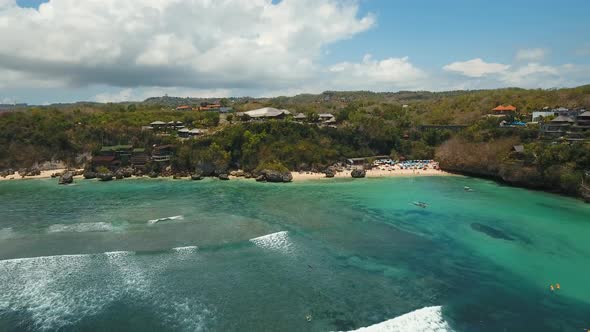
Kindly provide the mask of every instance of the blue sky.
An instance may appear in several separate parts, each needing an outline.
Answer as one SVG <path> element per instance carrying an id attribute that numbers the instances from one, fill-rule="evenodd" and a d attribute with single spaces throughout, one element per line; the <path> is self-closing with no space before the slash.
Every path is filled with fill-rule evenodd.
<path id="1" fill-rule="evenodd" d="M 230 8 L 214 3 L 208 7 L 199 0 L 187 0 L 178 4 L 165 0 L 129 0 L 124 3 L 114 0 L 90 0 L 82 2 L 70 0 L 0 0 L 1 28 L 16 36 L 0 46 L 0 74 L 8 78 L 0 82 L 0 102 L 52 103 L 82 100 L 119 101 L 127 99 L 139 100 L 154 94 L 206 96 L 213 94 L 221 96 L 241 95 L 268 96 L 332 90 L 373 90 L 377 91 L 470 89 L 515 86 L 538 88 L 573 86 L 590 83 L 590 21 L 586 18 L 590 9 L 590 1 L 506 0 L 414 0 L 318 0 L 248 1 L 234 0 Z M 48 26 L 32 28 L 28 21 L 39 22 L 40 17 Z M 204 10 L 211 21 L 201 25 Z M 181 18 L 194 24 L 181 25 L 175 22 Z"/>

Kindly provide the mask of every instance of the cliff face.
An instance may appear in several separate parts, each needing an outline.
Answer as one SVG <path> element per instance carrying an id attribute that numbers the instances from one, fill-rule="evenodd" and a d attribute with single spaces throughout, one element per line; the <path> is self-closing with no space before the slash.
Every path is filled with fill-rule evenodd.
<path id="1" fill-rule="evenodd" d="M 582 184 L 580 187 L 580 194 L 583 199 L 588 203 L 590 203 L 590 185 L 586 184 Z"/>
<path id="2" fill-rule="evenodd" d="M 439 147 L 436 152 L 436 158 L 443 170 L 465 173 L 489 177 L 498 177 L 500 173 L 500 169 L 504 159 L 507 157 L 510 150 L 518 141 L 512 138 L 498 140 L 491 142 L 479 142 L 481 143 L 468 142 L 457 138 L 453 138 Z"/>
<path id="3" fill-rule="evenodd" d="M 478 176 L 493 178 L 515 186 L 544 190 L 582 197 L 590 202 L 590 187 L 584 187 L 581 183 L 581 176 L 574 170 L 565 166 L 550 168 L 543 171 L 534 166 L 526 166 L 523 162 L 509 158 L 511 148 L 519 142 L 517 138 L 507 138 L 486 142 L 471 142 L 458 138 L 453 138 L 442 145 L 437 149 L 436 156 L 442 170 Z"/>

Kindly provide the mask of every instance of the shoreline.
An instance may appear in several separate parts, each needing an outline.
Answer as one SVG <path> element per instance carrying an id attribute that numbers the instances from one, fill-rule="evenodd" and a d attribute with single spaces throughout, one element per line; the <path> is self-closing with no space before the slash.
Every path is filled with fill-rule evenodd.
<path id="1" fill-rule="evenodd" d="M 430 169 L 425 170 L 395 169 L 390 170 L 374 169 L 366 170 L 366 178 L 404 177 L 438 176 L 456 176 L 456 174 L 451 173 L 440 170 Z M 51 179 L 52 174 L 64 172 L 67 169 L 43 170 L 40 175 L 22 177 L 17 173 L 4 177 L 0 177 L 0 181 L 32 180 L 37 179 Z M 329 180 L 332 178 L 327 178 L 324 173 L 312 172 L 291 172 L 293 178 L 293 182 L 307 181 L 312 180 Z M 339 179 L 347 178 L 352 179 L 351 173 L 350 169 L 345 171 L 336 173 L 334 178 Z M 254 180 L 254 178 L 248 179 L 241 177 L 229 176 L 230 180 Z M 152 179 L 146 176 L 142 177 L 133 176 L 129 179 Z M 76 180 L 84 179 L 83 175 L 78 175 L 73 178 Z M 159 177 L 154 179 L 172 179 L 172 175 L 168 177 Z M 190 179 L 190 177 L 183 177 L 179 179 Z"/>
<path id="2" fill-rule="evenodd" d="M 375 178 L 398 177 L 419 177 L 426 176 L 424 177 L 437 176 L 457 176 L 454 174 L 440 170 L 430 169 L 425 170 L 395 169 L 390 170 L 373 169 L 369 170 L 366 170 L 366 178 Z M 327 178 L 324 173 L 300 172 L 292 172 L 293 181 L 324 180 L 329 180 L 332 178 Z M 352 179 L 351 171 L 347 170 L 342 172 L 337 172 L 334 177 L 340 179 L 345 178 Z"/>
<path id="3" fill-rule="evenodd" d="M 40 171 L 40 175 L 22 177 L 17 171 L 14 175 L 9 175 L 5 177 L 0 177 L 0 181 L 20 180 L 41 179 L 47 179 L 52 178 L 51 175 L 57 173 L 62 173 L 66 171 L 68 169 L 62 168 L 61 169 L 47 170 Z M 74 175 L 74 179 L 83 179 L 83 176 L 79 175 L 75 176 Z M 83 171 L 83 169 L 77 169 L 74 171 Z M 55 177 L 56 180 L 60 177 Z"/>

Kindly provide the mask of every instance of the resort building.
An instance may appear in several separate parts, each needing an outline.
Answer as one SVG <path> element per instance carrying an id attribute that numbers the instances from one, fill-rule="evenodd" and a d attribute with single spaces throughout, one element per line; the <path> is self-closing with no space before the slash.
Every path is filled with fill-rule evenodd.
<path id="1" fill-rule="evenodd" d="M 212 103 L 214 104 L 207 103 L 205 102 L 204 104 L 203 102 L 199 108 L 200 111 L 217 111 L 221 109 L 223 107 L 218 103 Z"/>
<path id="2" fill-rule="evenodd" d="M 335 123 L 335 116 L 330 113 L 320 113 L 319 116 L 320 121 L 325 123 L 325 122 L 334 120 Z"/>
<path id="3" fill-rule="evenodd" d="M 145 151 L 145 148 L 134 148 L 132 152 L 131 161 L 131 165 L 135 168 L 140 169 L 144 169 L 149 160 L 149 157 Z"/>
<path id="4" fill-rule="evenodd" d="M 187 105 L 184 105 L 176 107 L 176 110 L 179 111 L 192 111 L 192 107 Z"/>
<path id="5" fill-rule="evenodd" d="M 497 115 L 501 115 L 505 116 L 514 115 L 516 114 L 517 108 L 514 106 L 510 105 L 504 106 L 505 105 L 500 105 L 493 109 L 492 110 L 492 114 Z"/>
<path id="6" fill-rule="evenodd" d="M 154 130 L 162 130 L 166 128 L 168 124 L 162 121 L 155 121 L 151 123 L 150 122 L 150 127 Z"/>
<path id="7" fill-rule="evenodd" d="M 585 111 L 576 117 L 574 124 L 570 128 L 568 135 L 571 141 L 578 141 L 587 139 L 590 134 L 590 111 Z"/>
<path id="8" fill-rule="evenodd" d="M 190 138 L 194 137 L 201 136 L 207 133 L 207 130 L 203 129 L 190 129 L 184 128 L 179 130 L 178 131 L 178 136 L 181 138 Z"/>
<path id="9" fill-rule="evenodd" d="M 540 127 L 541 132 L 541 136 L 546 139 L 553 139 L 560 138 L 566 135 L 571 127 L 574 123 L 574 120 L 570 117 L 561 115 L 547 123 L 542 124 L 541 129 Z"/>
<path id="10" fill-rule="evenodd" d="M 115 159 L 117 158 L 113 155 L 109 156 L 93 156 L 91 162 L 92 167 L 95 169 L 99 167 L 105 167 L 109 169 L 113 169 L 119 167 L 122 163 L 118 160 Z"/>
<path id="11" fill-rule="evenodd" d="M 306 115 L 302 113 L 300 113 L 296 114 L 293 118 L 294 120 L 299 122 L 303 122 L 307 120 L 307 116 Z"/>
<path id="12" fill-rule="evenodd" d="M 174 146 L 172 145 L 164 145 L 160 146 L 155 146 L 152 150 L 152 154 L 151 159 L 155 162 L 169 162 L 174 153 Z"/>
<path id="13" fill-rule="evenodd" d="M 258 109 L 242 113 L 248 116 L 252 119 L 283 119 L 292 114 L 290 111 L 282 109 L 278 109 L 270 107 L 266 107 L 264 108 Z"/>

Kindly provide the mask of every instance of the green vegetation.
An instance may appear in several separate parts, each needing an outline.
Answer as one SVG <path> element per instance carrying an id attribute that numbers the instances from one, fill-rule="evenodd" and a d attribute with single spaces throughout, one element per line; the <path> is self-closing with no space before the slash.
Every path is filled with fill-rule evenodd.
<path id="1" fill-rule="evenodd" d="M 207 174 L 215 174 L 238 168 L 251 171 L 267 168 L 279 170 L 319 170 L 348 158 L 390 154 L 394 158 L 422 159 L 439 158 L 442 166 L 448 169 L 500 178 L 510 183 L 557 190 L 576 195 L 586 172 L 590 167 L 590 149 L 588 143 L 547 142 L 538 139 L 539 127 L 534 125 L 523 128 L 499 128 L 499 119 L 482 117 L 498 104 L 513 104 L 519 109 L 513 120 L 530 121 L 530 112 L 545 107 L 590 107 L 590 85 L 571 89 L 545 90 L 504 89 L 475 91 L 375 93 L 371 92 L 328 92 L 318 95 L 304 95 L 266 99 L 232 98 L 218 100 L 221 104 L 242 111 L 268 106 L 288 109 L 295 113 L 304 113 L 309 124 L 302 124 L 290 120 L 258 122 L 228 114 L 222 124 L 217 112 L 175 111 L 177 105 L 196 105 L 214 100 L 169 97 L 151 98 L 141 103 L 111 104 L 95 104 L 83 103 L 32 108 L 21 112 L 5 112 L 0 114 L 0 169 L 28 167 L 39 161 L 58 160 L 81 167 L 90 155 L 98 153 L 103 146 L 126 145 L 145 149 L 149 155 L 154 144 L 172 144 L 177 147 L 172 162 L 173 169 L 181 171 L 201 170 Z M 190 128 L 210 128 L 210 134 L 196 139 L 179 140 L 174 133 L 159 135 L 151 131 L 142 131 L 142 126 L 157 121 L 181 121 Z M 319 113 L 335 114 L 338 126 L 334 128 L 317 126 Z M 511 152 L 512 146 L 521 144 L 525 146 L 524 153 Z M 448 128 L 443 125 L 465 125 L 466 129 Z M 157 170 L 162 166 L 149 164 L 147 168 Z M 422 125 L 438 125 L 443 127 L 422 127 Z"/>

